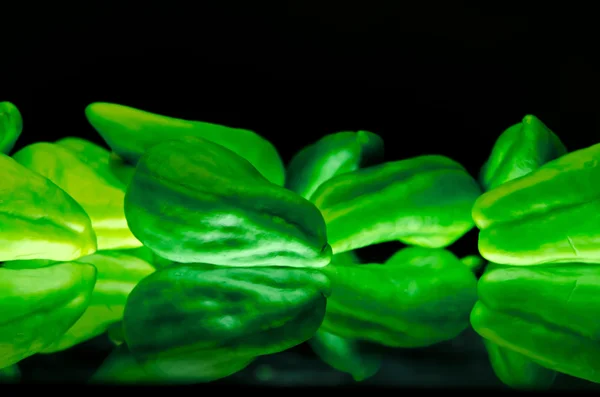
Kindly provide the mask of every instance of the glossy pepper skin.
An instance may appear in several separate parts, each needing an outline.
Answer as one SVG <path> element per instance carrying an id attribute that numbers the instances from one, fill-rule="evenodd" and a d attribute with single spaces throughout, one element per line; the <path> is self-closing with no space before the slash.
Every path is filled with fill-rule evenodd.
<path id="1" fill-rule="evenodd" d="M 600 220 L 600 188 L 597 182 L 600 177 L 600 145 L 595 145 L 584 149 L 575 151 L 547 163 L 538 169 L 523 177 L 509 181 L 482 195 L 475 203 L 473 209 L 473 218 L 480 230 L 479 239 L 479 250 L 482 256 L 490 261 L 502 264 L 526 266 L 554 263 L 582 262 L 587 263 L 600 263 L 600 236 L 597 225 Z"/>
<path id="2" fill-rule="evenodd" d="M 60 338 L 50 346 L 44 349 L 42 353 L 52 353 L 64 350 L 100 335 L 105 332 L 111 324 L 122 320 L 126 302 L 129 294 L 140 281 L 155 271 L 154 267 L 150 263 L 121 251 L 102 251 L 89 256 L 78 259 L 78 263 L 86 263 L 94 266 L 97 270 L 97 280 L 87 309 L 78 321 Z"/>
<path id="3" fill-rule="evenodd" d="M 477 298 L 477 280 L 471 271 L 448 250 L 410 247 L 398 251 L 385 264 L 339 265 L 332 264 L 323 269 L 331 280 L 332 292 L 328 300 L 326 315 L 322 325 L 323 330 L 345 338 L 375 342 L 391 347 L 400 347 L 404 348 L 423 347 L 454 338 L 468 326 L 470 312 Z"/>
<path id="4" fill-rule="evenodd" d="M 327 135 L 311 145 L 304 148 L 293 157 L 287 169 L 286 180 L 286 187 L 305 198 L 309 199 L 318 187 L 324 182 L 339 174 L 352 171 L 357 169 L 380 161 L 383 157 L 384 146 L 383 141 L 378 135 L 367 131 L 360 131 L 356 132 L 340 132 Z"/>
<path id="5" fill-rule="evenodd" d="M 512 180 L 526 175 L 536 170 L 546 163 L 566 154 L 566 150 L 559 138 L 538 119 L 534 116 L 526 116 L 521 123 L 512 126 L 503 133 L 496 142 L 488 160 L 482 168 L 480 180 L 485 190 L 490 190 Z M 522 354 L 498 345 L 484 338 L 484 343 L 494 372 L 503 383 L 513 388 L 524 389 L 546 389 L 552 387 L 557 372 L 541 366 Z"/>
<path id="6" fill-rule="evenodd" d="M 321 184 L 310 200 L 321 210 L 327 226 L 328 240 L 335 254 L 379 243 L 399 240 L 403 243 L 431 248 L 439 248 L 448 246 L 472 228 L 471 207 L 481 192 L 477 183 L 460 164 L 444 156 L 431 155 L 391 162 L 338 175 Z"/>
<path id="7" fill-rule="evenodd" d="M 540 120 L 532 115 L 526 115 L 522 121 L 506 129 L 499 137 L 494 146 L 488 160 L 484 165 L 480 173 L 480 183 L 486 192 L 506 182 L 528 174 L 548 162 L 564 155 L 568 152 L 560 139 Z"/>
<path id="8" fill-rule="evenodd" d="M 79 318 L 88 306 L 96 280 L 96 271 L 93 266 L 74 262 L 58 264 L 38 269 L 17 270 L 0 267 L 0 300 L 2 308 L 0 312 L 0 368 L 6 367 L 43 350 L 61 337 Z"/>
<path id="9" fill-rule="evenodd" d="M 524 355 L 508 348 L 502 347 L 491 341 L 483 338 L 484 344 L 489 356 L 490 362 L 497 377 L 506 385 L 516 389 L 530 390 L 538 390 L 549 389 L 554 383 L 557 373 L 540 365 Z"/>
<path id="10" fill-rule="evenodd" d="M 23 126 L 22 117 L 17 107 L 10 102 L 0 102 L 0 153 L 9 154 L 12 150 L 22 131 Z"/>
<path id="11" fill-rule="evenodd" d="M 6 261 L 32 259 L 45 259 L 59 261 L 70 261 L 96 252 L 96 238 L 90 219 L 82 207 L 70 196 L 49 180 L 24 167 L 8 156 L 0 154 L 0 176 L 2 180 L 0 187 L 0 255 L 0 261 Z"/>
<path id="12" fill-rule="evenodd" d="M 182 263 L 207 263 L 226 266 L 267 266 L 322 267 L 330 263 L 331 247 L 327 244 L 325 223 L 321 214 L 315 206 L 295 193 L 267 181 L 250 163 L 224 147 L 202 139 L 189 137 L 159 144 L 149 149 L 140 160 L 125 197 L 125 212 L 129 226 L 138 239 L 163 258 Z"/>
<path id="13" fill-rule="evenodd" d="M 55 142 L 56 144 L 69 150 L 82 162 L 94 170 L 97 176 L 101 178 L 110 185 L 125 191 L 127 184 L 118 176 L 122 173 L 128 173 L 133 174 L 135 167 L 128 165 L 123 162 L 117 162 L 114 158 L 113 154 L 104 148 L 84 139 L 73 137 L 66 137 Z"/>
<path id="14" fill-rule="evenodd" d="M 115 186 L 107 181 L 104 175 L 98 174 L 86 161 L 82 161 L 80 156 L 60 145 L 42 142 L 29 145 L 15 153 L 13 157 L 17 162 L 31 170 L 49 179 L 76 200 L 83 208 L 90 217 L 97 240 L 97 245 L 99 250 L 134 248 L 142 245 L 133 235 L 128 227 L 124 212 L 124 191 L 122 186 Z"/>
<path id="15" fill-rule="evenodd" d="M 373 351 L 364 342 L 352 339 L 344 338 L 326 331 L 320 328 L 317 332 L 308 342 L 314 352 L 321 360 L 339 371 L 349 373 L 355 381 L 359 382 L 371 377 L 377 373 L 381 366 L 381 355 Z M 349 251 L 333 256 L 332 263 L 328 266 L 360 266 L 360 261 L 357 256 L 353 251 Z"/>
<path id="16" fill-rule="evenodd" d="M 593 264 L 571 263 L 556 265 L 534 266 L 522 266 L 490 265 L 480 280 L 478 286 L 479 299 L 471 314 L 471 323 L 476 332 L 486 339 L 498 345 L 522 354 L 541 366 L 593 382 L 600 383 L 600 344 L 598 340 L 600 325 L 593 313 L 600 313 L 600 267 Z"/>
<path id="17" fill-rule="evenodd" d="M 325 315 L 326 297 L 329 293 L 329 281 L 318 269 L 300 269 L 277 267 L 255 268 L 237 268 L 195 264 L 191 265 L 176 265 L 160 269 L 140 282 L 129 295 L 124 316 L 124 331 L 126 343 L 134 356 L 144 367 L 145 371 L 177 381 L 194 383 L 215 380 L 237 372 L 246 366 L 257 356 L 283 351 L 307 340 L 317 331 Z"/>
<path id="18" fill-rule="evenodd" d="M 89 105 L 85 111 L 86 116 L 91 125 L 95 128 L 115 153 L 134 166 L 147 149 L 154 145 L 164 141 L 189 136 L 201 138 L 223 146 L 249 161 L 267 180 L 278 185 L 284 185 L 285 170 L 281 159 L 274 146 L 264 138 L 252 131 L 197 121 L 191 121 L 164 116 L 129 107 L 116 104 L 96 102 Z"/>

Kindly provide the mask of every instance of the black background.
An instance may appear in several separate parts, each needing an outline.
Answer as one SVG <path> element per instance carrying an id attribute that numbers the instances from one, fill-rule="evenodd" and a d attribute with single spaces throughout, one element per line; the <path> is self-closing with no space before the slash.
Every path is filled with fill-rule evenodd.
<path id="1" fill-rule="evenodd" d="M 593 10 L 559 8 L 547 3 L 543 8 L 520 6 L 517 11 L 497 8 L 470 7 L 464 2 L 316 2 L 312 1 L 248 2 L 222 2 L 194 4 L 194 10 L 168 9 L 161 3 L 148 3 L 142 8 L 108 10 L 101 6 L 52 5 L 52 10 L 37 9 L 37 18 L 24 24 L 6 17 L 2 32 L 0 99 L 17 104 L 24 118 L 24 130 L 16 149 L 38 140 L 52 141 L 65 136 L 78 136 L 103 143 L 84 118 L 84 106 L 95 101 L 115 102 L 166 115 L 252 129 L 274 142 L 286 163 L 297 150 L 330 132 L 365 129 L 380 134 L 386 143 L 387 161 L 425 154 L 443 154 L 461 162 L 475 177 L 500 133 L 529 113 L 537 116 L 558 134 L 570 151 L 599 142 L 599 72 L 595 57 L 598 47 Z M 497 385 L 477 338 L 468 332 L 459 341 L 420 351 L 390 353 L 390 361 L 373 383 L 401 385 Z M 27 379 L 66 379 L 53 369 L 59 359 L 81 378 L 104 357 L 106 345 L 98 340 L 55 358 L 36 356 L 22 363 Z M 349 379 L 320 364 L 302 347 L 268 360 L 283 368 L 279 378 L 286 384 L 322 383 L 331 384 L 349 383 Z M 452 247 L 458 255 L 472 254 L 476 248 L 476 232 L 472 232 Z M 398 245 L 372 247 L 361 254 L 369 260 L 384 260 Z M 235 376 L 234 381 L 252 382 L 252 371 Z"/>

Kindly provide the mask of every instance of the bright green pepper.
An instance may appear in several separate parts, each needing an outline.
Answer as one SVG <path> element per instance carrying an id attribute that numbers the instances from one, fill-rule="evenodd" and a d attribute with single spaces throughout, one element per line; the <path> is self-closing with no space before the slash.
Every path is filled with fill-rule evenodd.
<path id="1" fill-rule="evenodd" d="M 313 204 L 293 192 L 271 183 L 261 176 L 250 163 L 224 147 L 202 139 L 188 137 L 155 145 L 146 152 L 139 162 L 125 198 L 125 212 L 129 226 L 137 238 L 145 245 L 162 257 L 180 263 L 208 263 L 227 266 L 268 266 L 321 267 L 330 263 L 331 247 L 327 244 L 325 223 L 321 214 Z"/>
<path id="2" fill-rule="evenodd" d="M 249 364 L 255 357 L 282 351 L 304 342 L 314 335 L 322 322 L 326 307 L 326 296 L 329 292 L 329 280 L 317 269 L 299 269 L 279 267 L 251 268 L 222 267 L 196 264 L 189 266 L 176 265 L 160 269 L 139 283 L 131 293 L 127 303 L 123 322 L 126 342 L 135 358 L 142 364 L 146 372 L 176 381 L 189 382 L 203 382 L 221 378 L 237 372 Z"/>
<path id="3" fill-rule="evenodd" d="M 97 279 L 89 306 L 79 320 L 57 341 L 42 351 L 44 353 L 51 353 L 67 349 L 75 345 L 97 336 L 107 331 L 110 325 L 122 320 L 126 302 L 129 294 L 140 281 L 156 270 L 150 263 L 121 251 L 100 251 L 93 255 L 78 259 L 78 262 L 93 265 L 97 270 Z"/>
<path id="4" fill-rule="evenodd" d="M 345 338 L 370 341 L 393 347 L 423 347 L 454 338 L 468 327 L 470 312 L 477 298 L 477 281 L 471 270 L 450 252 L 442 249 L 432 249 L 417 247 L 410 247 L 398 251 L 385 264 L 341 265 L 332 264 L 324 268 L 331 281 L 332 293 L 328 300 L 326 315 L 322 325 L 323 330 Z"/>
<path id="5" fill-rule="evenodd" d="M 415 158 L 388 163 L 338 175 L 320 185 L 310 198 L 321 211 L 326 221 L 328 240 L 335 254 L 375 244 L 397 240 L 407 244 L 433 248 L 447 247 L 472 228 L 471 207 L 481 192 L 477 183 L 460 164 L 444 156 L 423 156 Z"/>
<path id="6" fill-rule="evenodd" d="M 356 132 L 341 132 L 327 135 L 315 143 L 304 148 L 293 157 L 287 169 L 286 187 L 305 198 L 309 199 L 318 187 L 324 182 L 336 175 L 351 171 L 377 162 L 383 157 L 383 140 L 376 134 L 364 131 Z"/>
<path id="7" fill-rule="evenodd" d="M 85 211 L 75 200 L 49 180 L 27 169 L 8 156 L 0 154 L 0 173 L 2 180 L 0 187 L 0 239 L 0 261 L 9 261 L 23 259 L 46 259 L 60 261 L 69 261 L 96 252 L 96 238 L 89 218 Z"/>
<path id="8" fill-rule="evenodd" d="M 480 230 L 479 239 L 479 250 L 482 256 L 492 262 L 504 264 L 529 266 L 550 263 L 564 263 L 573 262 L 600 263 L 600 235 L 598 225 L 600 221 L 600 188 L 597 182 L 600 178 L 600 144 L 567 154 L 546 164 L 527 175 L 507 182 L 483 194 L 475 203 L 473 209 L 473 218 Z"/>
<path id="9" fill-rule="evenodd" d="M 259 135 L 249 130 L 228 127 L 204 122 L 183 120 L 160 115 L 121 105 L 106 103 L 93 103 L 87 107 L 85 111 L 88 121 L 100 134 L 115 153 L 132 164 L 136 164 L 145 151 L 155 144 L 168 140 L 188 136 L 201 138 L 223 146 L 249 161 L 266 179 L 273 183 L 283 186 L 285 177 L 285 169 L 277 151 L 271 143 Z"/>
<path id="10" fill-rule="evenodd" d="M 96 270 L 92 265 L 70 262 L 37 269 L 14 270 L 0 267 L 0 300 L 2 307 L 0 314 L 0 368 L 14 364 L 25 358 L 42 351 L 61 337 L 81 316 L 88 306 L 96 280 Z"/>
<path id="11" fill-rule="evenodd" d="M 113 157 L 111 152 L 91 142 L 84 139 L 73 137 L 68 137 L 56 141 L 56 144 L 69 150 L 78 157 L 80 161 L 84 163 L 95 171 L 96 175 L 102 178 L 107 183 L 124 191 L 126 190 L 127 183 L 124 183 L 119 176 L 125 173 L 133 174 L 136 168 L 126 164 L 115 160 L 111 161 Z M 121 167 L 121 170 L 117 170 L 116 167 Z"/>
<path id="12" fill-rule="evenodd" d="M 9 102 L 0 102 L 0 153 L 8 154 L 12 150 L 22 131 L 23 124 L 21 115 L 17 107 L 13 104 Z"/>
<path id="13" fill-rule="evenodd" d="M 100 175 L 90 166 L 72 151 L 56 144 L 41 142 L 26 146 L 12 156 L 17 162 L 49 179 L 75 199 L 84 208 L 91 220 L 97 239 L 99 250 L 134 248 L 142 245 L 133 235 L 128 227 L 124 212 L 124 192 L 121 186 L 115 186 L 105 180 L 105 175 Z"/>
<path id="14" fill-rule="evenodd" d="M 564 155 L 567 151 L 560 139 L 534 115 L 526 115 L 521 122 L 512 126 L 502 133 L 495 144 L 488 160 L 482 168 L 480 175 L 480 181 L 483 187 L 487 191 L 499 186 L 506 182 L 528 174 L 550 161 Z"/>
<path id="15" fill-rule="evenodd" d="M 490 190 L 512 180 L 526 175 L 538 169 L 544 164 L 565 154 L 566 150 L 559 138 L 534 116 L 526 116 L 522 122 L 511 127 L 504 132 L 496 142 L 488 160 L 482 169 L 480 181 L 486 190 Z M 502 382 L 514 388 L 525 389 L 546 389 L 551 387 L 556 376 L 556 372 L 539 365 L 520 353 L 499 346 L 488 340 L 484 339 L 484 344 L 487 350 L 493 370 Z"/>
<path id="16" fill-rule="evenodd" d="M 125 303 L 130 292 L 140 280 L 154 272 L 155 267 L 151 264 L 154 258 L 150 250 L 142 251 L 145 247 L 139 249 L 116 251 L 99 251 L 92 255 L 80 258 L 76 262 L 93 265 L 97 270 L 97 279 L 89 306 L 81 317 L 63 336 L 41 352 L 46 354 L 64 350 L 97 336 L 108 330 L 109 326 L 122 320 Z M 33 269 L 51 266 L 57 262 L 42 260 L 22 260 L 6 262 L 3 267 L 11 269 Z"/>
<path id="17" fill-rule="evenodd" d="M 570 263 L 570 264 L 535 266 L 507 266 L 490 264 L 478 284 L 479 300 L 471 313 L 471 323 L 476 332 L 493 343 L 521 354 L 544 367 L 593 382 L 600 383 L 600 344 L 598 340 L 600 333 L 600 323 L 594 313 L 600 313 L 600 267 L 592 264 Z"/>

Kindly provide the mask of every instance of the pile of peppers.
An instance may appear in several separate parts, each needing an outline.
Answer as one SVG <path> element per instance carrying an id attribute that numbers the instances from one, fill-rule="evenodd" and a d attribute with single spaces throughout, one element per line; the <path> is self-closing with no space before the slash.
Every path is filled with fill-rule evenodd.
<path id="1" fill-rule="evenodd" d="M 196 121 L 177 119 L 111 103 L 92 103 L 84 111 L 89 122 L 105 141 L 108 149 L 76 137 L 32 144 L 12 152 L 22 130 L 21 113 L 11 102 L 0 102 L 0 382 L 18 379 L 20 361 L 33 355 L 56 353 L 106 333 L 114 344 L 114 350 L 89 381 L 98 383 L 187 384 L 215 381 L 242 370 L 260 356 L 277 353 L 306 342 L 324 362 L 362 382 L 378 372 L 382 357 L 369 344 L 401 349 L 425 347 L 451 340 L 471 326 L 483 339 L 494 372 L 503 383 L 517 389 L 550 389 L 558 372 L 600 384 L 600 208 L 600 144 L 572 152 L 536 117 L 528 115 L 500 135 L 476 178 L 456 161 L 437 154 L 384 162 L 382 137 L 369 131 L 347 131 L 330 134 L 299 151 L 285 167 L 274 145 L 253 131 Z M 361 263 L 357 249 L 396 240 L 406 245 L 383 263 Z M 475 227 L 480 231 L 477 254 L 460 259 L 447 248 Z"/>

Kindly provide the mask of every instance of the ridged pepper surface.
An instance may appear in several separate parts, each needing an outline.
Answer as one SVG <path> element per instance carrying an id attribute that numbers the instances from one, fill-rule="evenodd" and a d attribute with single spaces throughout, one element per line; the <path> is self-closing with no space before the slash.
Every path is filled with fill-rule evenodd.
<path id="1" fill-rule="evenodd" d="M 96 175 L 102 178 L 107 183 L 124 191 L 126 190 L 127 183 L 122 180 L 121 175 L 123 173 L 133 174 L 135 167 L 116 160 L 111 152 L 87 140 L 75 137 L 69 137 L 58 140 L 54 143 L 69 150 L 78 157 L 80 161 L 84 163 L 95 171 Z"/>
<path id="2" fill-rule="evenodd" d="M 557 136 L 543 123 L 536 117 L 532 115 L 526 115 L 521 122 L 514 125 L 505 130 L 496 141 L 489 158 L 482 168 L 480 175 L 480 180 L 485 192 L 501 185 L 506 182 L 528 174 L 546 163 L 567 153 L 566 148 Z"/>
<path id="3" fill-rule="evenodd" d="M 522 177 L 507 182 L 483 194 L 475 203 L 472 211 L 474 220 L 479 229 L 479 250 L 482 256 L 490 261 L 502 264 L 527 266 L 551 263 L 567 263 L 571 262 L 600 263 L 600 183 L 600 144 L 572 152 L 545 164 L 538 169 Z"/>
<path id="4" fill-rule="evenodd" d="M 82 207 L 69 195 L 49 180 L 24 167 L 8 156 L 0 153 L 0 177 L 3 181 L 0 185 L 0 261 L 6 261 L 32 259 L 46 259 L 60 261 L 69 261 L 96 252 L 96 239 L 90 219 Z"/>
<path id="5" fill-rule="evenodd" d="M 283 186 L 285 177 L 285 170 L 281 159 L 274 146 L 268 141 L 253 131 L 197 121 L 191 121 L 164 116 L 129 107 L 116 104 L 98 102 L 89 105 L 85 110 L 86 116 L 91 125 L 97 130 L 112 150 L 118 155 L 134 166 L 146 150 L 157 143 L 186 136 L 191 136 L 205 139 L 225 147 L 249 161 L 268 181 Z"/>
<path id="6" fill-rule="evenodd" d="M 191 265 L 176 265 L 160 269 L 140 282 L 129 296 L 124 315 L 124 332 L 127 345 L 146 372 L 175 381 L 194 383 L 215 380 L 237 372 L 246 366 L 257 356 L 280 352 L 310 339 L 320 326 L 326 311 L 326 297 L 329 293 L 329 281 L 318 269 L 302 269 L 275 267 L 255 268 L 237 268 L 195 264 Z"/>
<path id="7" fill-rule="evenodd" d="M 163 258 L 182 263 L 208 263 L 227 266 L 267 266 L 322 267 L 330 263 L 331 247 L 327 244 L 325 223 L 321 214 L 314 205 L 295 193 L 269 182 L 247 161 L 224 147 L 199 138 L 188 137 L 159 144 L 149 149 L 139 161 L 125 198 L 125 212 L 129 226 L 138 239 Z"/>
<path id="8" fill-rule="evenodd" d="M 332 264 L 323 269 L 331 280 L 332 292 L 328 300 L 326 315 L 322 325 L 323 330 L 345 338 L 370 341 L 393 347 L 423 347 L 454 338 L 468 327 L 470 312 L 477 298 L 477 280 L 469 268 L 448 250 L 410 247 L 398 251 L 385 264 L 341 265 Z"/>
<path id="9" fill-rule="evenodd" d="M 93 266 L 74 262 L 58 264 L 42 268 L 17 270 L 0 267 L 0 368 L 6 367 L 43 350 L 60 338 L 82 315 L 88 306 L 96 280 L 96 271 Z"/>
<path id="10" fill-rule="evenodd" d="M 546 163 L 566 154 L 566 149 L 558 137 L 535 116 L 527 115 L 522 122 L 510 127 L 498 138 L 486 163 L 482 168 L 480 180 L 486 192 L 507 182 L 524 176 L 536 170 Z M 511 387 L 521 389 L 546 389 L 552 386 L 556 377 L 556 372 L 537 364 L 527 357 L 515 351 L 497 345 L 491 341 L 484 338 L 484 343 L 494 372 L 502 382 Z"/>
<path id="11" fill-rule="evenodd" d="M 324 182 L 339 174 L 352 171 L 379 161 L 383 155 L 383 140 L 376 134 L 366 131 L 342 132 L 327 135 L 311 145 L 304 148 L 293 157 L 287 168 L 286 181 L 286 187 L 305 198 L 309 199 L 318 187 Z"/>
<path id="12" fill-rule="evenodd" d="M 70 150 L 60 145 L 43 142 L 39 142 L 27 146 L 14 154 L 13 158 L 22 165 L 49 179 L 76 200 L 84 209 L 90 218 L 96 235 L 98 250 L 121 249 L 138 247 L 142 245 L 133 235 L 128 227 L 124 212 L 124 192 L 122 187 L 113 185 L 100 175 L 77 155 Z"/>
<path id="13" fill-rule="evenodd" d="M 478 184 L 460 164 L 444 156 L 431 155 L 386 163 L 338 175 L 321 184 L 310 199 L 321 210 L 327 226 L 328 240 L 335 254 L 375 244 L 397 240 L 407 244 L 433 248 L 440 248 L 450 245 L 473 227 L 471 212 L 472 205 L 481 192 Z"/>
<path id="14" fill-rule="evenodd" d="M 600 313 L 600 266 L 593 264 L 571 263 L 539 266 L 511 266 L 490 264 L 478 284 L 479 299 L 471 314 L 471 323 L 476 332 L 493 343 L 521 354 L 541 366 L 576 377 L 600 383 L 600 323 L 594 313 Z"/>

